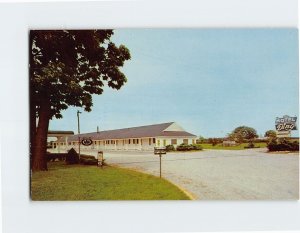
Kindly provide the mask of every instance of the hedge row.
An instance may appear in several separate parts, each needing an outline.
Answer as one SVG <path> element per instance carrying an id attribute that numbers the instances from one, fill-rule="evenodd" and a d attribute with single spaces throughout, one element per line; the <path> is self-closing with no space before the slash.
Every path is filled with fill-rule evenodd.
<path id="1" fill-rule="evenodd" d="M 97 165 L 98 161 L 94 156 L 88 155 L 80 155 L 80 160 L 78 153 L 72 148 L 68 153 L 66 157 L 66 163 L 69 164 L 77 164 L 92 165 Z"/>
<path id="2" fill-rule="evenodd" d="M 51 153 L 47 152 L 46 157 L 47 155 L 47 162 L 53 161 L 51 162 L 53 162 L 57 159 L 60 161 L 65 161 L 66 159 L 67 153 Z"/>
<path id="3" fill-rule="evenodd" d="M 176 150 L 179 151 L 188 151 L 197 150 L 201 150 L 203 149 L 201 145 L 195 144 L 189 144 L 191 145 L 185 144 L 179 144 L 181 145 L 177 146 Z M 167 145 L 166 147 L 166 151 L 168 152 L 173 151 L 175 151 L 175 147 L 172 145 Z"/>
<path id="4" fill-rule="evenodd" d="M 270 141 L 267 146 L 270 152 L 271 151 L 299 151 L 299 142 L 295 141 L 292 142 L 285 139 L 277 140 L 278 139 L 274 139 Z"/>

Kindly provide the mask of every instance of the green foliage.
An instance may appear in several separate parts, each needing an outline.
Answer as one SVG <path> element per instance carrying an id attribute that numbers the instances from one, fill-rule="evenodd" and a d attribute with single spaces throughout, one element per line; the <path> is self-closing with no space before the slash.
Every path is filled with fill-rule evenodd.
<path id="1" fill-rule="evenodd" d="M 193 150 L 203 150 L 202 146 L 198 144 L 193 144 L 192 147 L 193 145 Z"/>
<path id="2" fill-rule="evenodd" d="M 242 142 L 250 140 L 257 138 L 258 137 L 257 133 L 255 129 L 247 126 L 242 126 L 235 128 L 231 134 L 229 134 L 229 139 L 232 140 L 236 141 L 240 143 L 244 143 Z"/>
<path id="3" fill-rule="evenodd" d="M 260 147 L 256 147 L 254 143 L 252 142 L 254 141 L 250 141 L 246 147 L 245 145 L 245 149 L 258 148 Z"/>
<path id="4" fill-rule="evenodd" d="M 203 143 L 204 143 L 206 139 L 202 136 L 198 136 L 200 137 L 196 140 L 198 144 Z"/>
<path id="5" fill-rule="evenodd" d="M 248 147 L 250 148 L 254 148 L 255 146 L 253 142 L 251 142 L 253 141 L 249 142 Z"/>
<path id="6" fill-rule="evenodd" d="M 90 155 L 85 155 L 81 154 L 80 157 L 80 159 L 96 159 L 94 156 Z"/>
<path id="7" fill-rule="evenodd" d="M 86 165 L 97 165 L 98 161 L 94 156 L 88 155 L 80 155 L 80 163 Z"/>
<path id="8" fill-rule="evenodd" d="M 168 152 L 175 151 L 175 147 L 172 145 L 167 145 L 166 148 L 167 153 Z"/>
<path id="9" fill-rule="evenodd" d="M 51 153 L 47 152 L 47 160 L 48 162 L 51 161 L 55 162 L 53 161 L 57 160 L 61 161 L 66 160 L 67 153 Z"/>
<path id="10" fill-rule="evenodd" d="M 299 151 L 299 142 L 295 141 L 290 141 L 286 139 L 277 139 L 273 138 L 268 144 L 267 146 L 270 152 L 271 151 Z"/>
<path id="11" fill-rule="evenodd" d="M 213 145 L 211 146 L 214 146 L 218 144 L 223 142 L 224 140 L 224 138 L 208 138 L 207 142 L 205 142 Z"/>
<path id="12" fill-rule="evenodd" d="M 205 143 L 200 145 L 204 148 L 202 149 L 207 149 L 224 150 L 242 150 L 248 148 L 249 144 L 250 143 L 244 143 L 238 144 L 234 146 L 223 146 L 223 144 L 218 144 L 214 146 L 211 145 L 213 144 Z M 268 145 L 264 142 L 260 142 L 258 143 L 254 143 L 255 147 L 253 148 L 263 148 L 267 146 Z"/>
<path id="13" fill-rule="evenodd" d="M 75 148 L 71 148 L 68 152 L 66 158 L 66 163 L 69 164 L 78 164 L 79 162 L 79 157 L 78 153 L 73 149 Z"/>
<path id="14" fill-rule="evenodd" d="M 197 144 L 190 144 L 190 145 L 182 143 L 183 144 L 179 144 L 181 145 L 177 146 L 176 150 L 179 151 L 187 151 L 198 150 L 202 150 L 202 146 Z"/>
<path id="15" fill-rule="evenodd" d="M 130 51 L 123 45 L 117 46 L 109 40 L 113 34 L 113 30 L 30 30 L 30 90 L 33 104 L 37 105 L 37 115 L 40 114 L 38 110 L 42 104 L 49 103 L 51 107 L 51 117 L 62 118 L 61 110 L 66 110 L 70 106 L 84 107 L 85 111 L 91 111 L 92 103 L 92 94 L 102 94 L 104 85 L 106 84 L 113 89 L 120 89 L 127 80 L 124 74 L 118 68 L 123 66 L 125 61 L 130 59 Z"/>
<path id="16" fill-rule="evenodd" d="M 80 163 L 84 165 L 97 165 L 98 163 L 97 159 L 93 158 L 95 159 L 81 159 L 80 157 Z"/>
<path id="17" fill-rule="evenodd" d="M 276 131 L 272 130 L 267 130 L 269 131 L 266 131 L 264 136 L 267 137 L 272 138 L 276 138 L 277 136 L 277 135 Z"/>
<path id="18" fill-rule="evenodd" d="M 130 200 L 188 200 L 189 198 L 179 189 L 177 187 L 166 180 L 153 176 L 125 169 L 110 167 L 101 168 L 94 166 L 75 165 L 71 166 L 64 165 L 62 162 L 57 162 L 48 164 L 49 172 L 33 172 L 31 182 L 31 198 L 38 201 L 45 200 Z"/>
<path id="19" fill-rule="evenodd" d="M 119 90 L 127 81 L 127 79 L 120 69 L 124 64 L 125 61 L 130 59 L 130 51 L 123 45 L 117 46 L 110 40 L 114 30 L 31 30 L 29 38 L 29 76 L 30 112 L 31 132 L 30 136 L 31 166 L 32 170 L 47 170 L 47 165 L 45 156 L 47 143 L 43 138 L 46 138 L 50 119 L 54 117 L 61 118 L 61 111 L 66 109 L 70 106 L 83 107 L 85 111 L 91 111 L 93 94 L 102 95 L 105 86 Z"/>

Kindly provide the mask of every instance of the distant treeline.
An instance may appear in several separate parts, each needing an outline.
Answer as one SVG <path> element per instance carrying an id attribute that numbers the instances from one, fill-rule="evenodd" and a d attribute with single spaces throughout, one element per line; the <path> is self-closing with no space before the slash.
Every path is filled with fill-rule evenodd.
<path id="1" fill-rule="evenodd" d="M 217 138 L 200 138 L 196 140 L 196 143 L 199 144 L 212 144 L 214 145 L 223 143 L 223 141 L 232 141 L 229 138 L 225 137 L 221 137 Z M 247 142 L 246 143 L 251 141 L 251 142 L 255 143 L 268 142 L 268 139 L 264 139 L 254 138 L 256 139 L 252 139 L 250 140 L 244 139 L 243 142 Z"/>

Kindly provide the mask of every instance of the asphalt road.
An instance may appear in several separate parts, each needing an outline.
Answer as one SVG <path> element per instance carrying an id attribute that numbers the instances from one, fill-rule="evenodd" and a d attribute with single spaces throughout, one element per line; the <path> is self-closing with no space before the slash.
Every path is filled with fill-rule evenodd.
<path id="1" fill-rule="evenodd" d="M 291 154 L 274 154 L 266 153 L 266 149 L 250 149 L 248 150 L 206 150 L 199 152 L 177 153 L 169 153 L 162 158 L 162 176 L 191 193 L 196 199 L 207 200 L 276 200 L 299 199 L 299 155 L 295 153 Z M 117 166 L 129 168 L 159 176 L 159 157 L 151 153 L 131 152 L 105 152 L 104 156 L 107 163 Z"/>

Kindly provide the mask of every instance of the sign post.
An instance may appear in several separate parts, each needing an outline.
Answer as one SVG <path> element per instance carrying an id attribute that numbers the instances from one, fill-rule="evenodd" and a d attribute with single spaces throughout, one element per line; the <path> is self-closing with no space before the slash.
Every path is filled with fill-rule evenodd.
<path id="1" fill-rule="evenodd" d="M 79 114 L 81 114 L 81 113 L 78 109 L 77 113 L 77 117 L 78 129 L 78 150 L 79 154 L 78 152 L 79 158 L 80 161 L 80 146 L 81 142 L 80 137 L 80 123 Z"/>
<path id="2" fill-rule="evenodd" d="M 160 179 L 161 177 L 161 160 L 162 154 L 166 154 L 166 147 L 154 147 L 154 154 L 158 154 L 160 159 Z"/>

